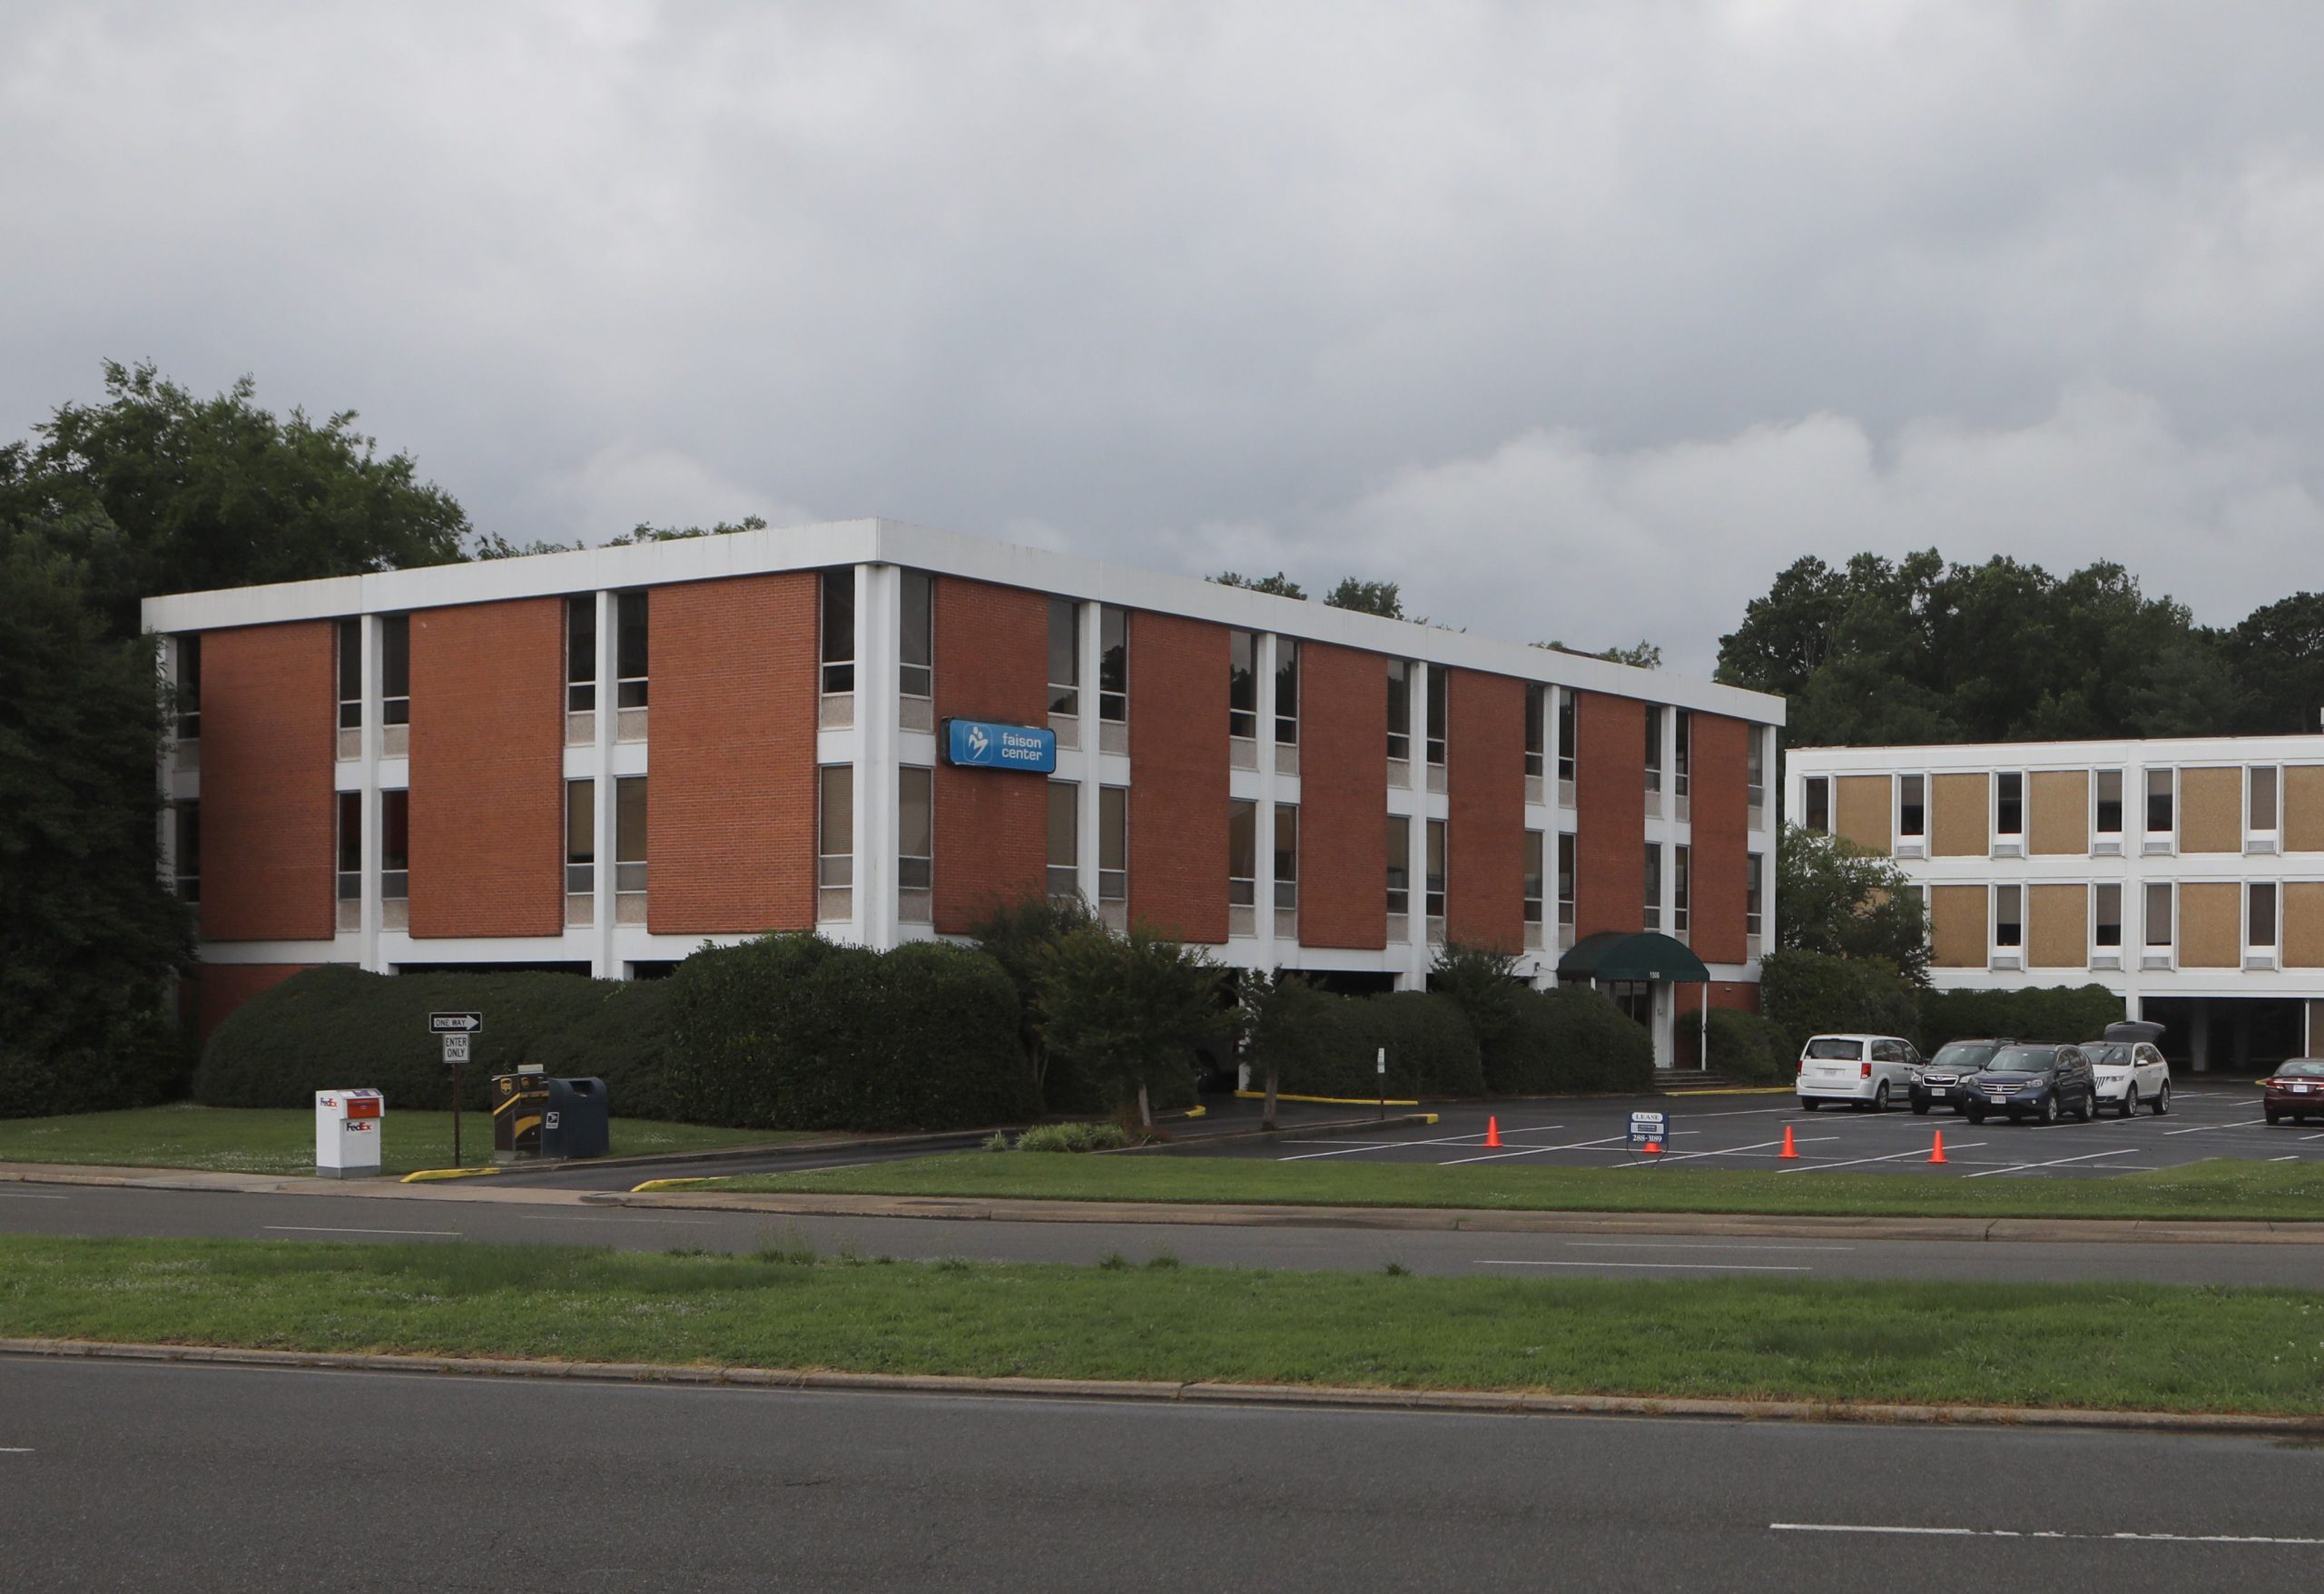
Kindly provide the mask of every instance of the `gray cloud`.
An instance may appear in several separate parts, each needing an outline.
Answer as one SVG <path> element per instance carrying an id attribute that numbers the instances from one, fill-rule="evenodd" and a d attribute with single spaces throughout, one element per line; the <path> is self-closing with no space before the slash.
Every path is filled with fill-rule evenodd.
<path id="1" fill-rule="evenodd" d="M 1926 546 L 2073 564 L 2111 554 L 2217 620 L 2319 577 L 2324 121 L 2310 83 L 2324 22 L 2315 6 L 1639 0 L 1559 5 L 589 5 L 291 7 L 33 4 L 0 14 L 1 429 L 18 433 L 62 397 L 92 393 L 98 357 L 145 358 L 204 388 L 253 370 L 270 403 L 362 408 L 367 424 L 511 537 L 610 536 L 639 519 L 889 515 L 1172 567 L 1289 564 L 1313 583 L 1351 569 L 1406 579 L 1420 607 L 1477 630 L 1590 643 L 1655 636 L 1689 666 L 1793 554 Z"/>

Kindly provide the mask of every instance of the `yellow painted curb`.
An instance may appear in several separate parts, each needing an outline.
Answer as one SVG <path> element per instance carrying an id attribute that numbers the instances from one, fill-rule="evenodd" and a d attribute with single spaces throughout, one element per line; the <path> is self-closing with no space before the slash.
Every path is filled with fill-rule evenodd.
<path id="1" fill-rule="evenodd" d="M 689 1177 L 665 1178 L 646 1181 L 632 1188 L 630 1194 L 649 1193 L 714 1182 L 724 1175 Z"/>
<path id="2" fill-rule="evenodd" d="M 1183 1116 L 1187 1118 L 1198 1118 L 1206 1116 L 1207 1109 L 1206 1106 L 1198 1106 L 1185 1112 Z"/>
<path id="3" fill-rule="evenodd" d="M 1281 1101 L 1331 1105 L 1415 1107 L 1417 1100 L 1393 1098 L 1369 1097 L 1358 1098 L 1332 1097 L 1277 1092 L 1276 1100 Z M 1264 1100 L 1264 1091 L 1238 1090 L 1235 1094 L 1238 1099 Z"/>
<path id="4" fill-rule="evenodd" d="M 399 1183 L 419 1183 L 495 1175 L 501 1171 L 497 1166 L 471 1167 L 420 1170 L 404 1176 Z"/>

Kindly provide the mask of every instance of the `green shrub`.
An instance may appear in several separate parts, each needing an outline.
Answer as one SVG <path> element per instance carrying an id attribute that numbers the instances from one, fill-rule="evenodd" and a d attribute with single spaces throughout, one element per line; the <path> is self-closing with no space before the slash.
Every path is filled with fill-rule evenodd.
<path id="1" fill-rule="evenodd" d="M 2036 1043 L 2065 1043 L 2098 1039 L 2107 1025 L 2124 1018 L 2123 999 L 2100 985 L 2048 987 L 2003 990 L 1925 991 L 1920 994 L 1918 1042 L 1929 1054 L 1951 1040 L 1966 1038 L 2007 1037 Z"/>
<path id="2" fill-rule="evenodd" d="M 1110 1122 L 1072 1122 L 1037 1126 L 1019 1136 L 1012 1148 L 1019 1151 L 1078 1153 L 1121 1148 L 1129 1144 L 1129 1135 L 1120 1124 Z"/>
<path id="3" fill-rule="evenodd" d="M 1284 1093 L 1369 1099 L 1383 1094 L 1403 1097 L 1479 1095 L 1483 1089 L 1482 1064 L 1474 1034 L 1459 1004 L 1449 997 L 1431 993 L 1404 992 L 1362 998 L 1318 996 L 1316 1022 L 1324 1028 L 1324 1042 L 1298 1059 L 1286 1059 L 1278 1078 Z M 1376 1053 L 1384 1047 L 1389 1055 L 1384 1085 L 1376 1067 Z"/>
<path id="4" fill-rule="evenodd" d="M 1914 991 L 1894 967 L 1874 959 L 1845 959 L 1837 955 L 1786 950 L 1762 959 L 1761 999 L 1763 1012 L 1797 1044 L 1818 1033 L 1866 1033 L 1914 1038 L 1921 1026 Z"/>
<path id="5" fill-rule="evenodd" d="M 1018 995 L 999 964 L 981 951 L 946 943 L 915 942 L 884 954 L 793 933 L 695 953 L 669 978 L 672 1036 L 665 1077 L 673 1111 L 692 1121 L 773 1128 L 938 1129 L 1009 1122 L 1037 1116 L 1039 1107 L 1019 1039 Z"/>
<path id="6" fill-rule="evenodd" d="M 0 1118 L 43 1117 L 149 1106 L 182 1095 L 191 1065 L 190 1048 L 180 1028 L 159 1011 L 121 1017 L 108 1023 L 104 1033 L 54 1044 L 26 1044 L 19 1038 L 0 1038 Z"/>
<path id="7" fill-rule="evenodd" d="M 1487 1058 L 1487 1083 L 1496 1095 L 1535 1095 L 1642 1091 L 1652 1087 L 1653 1042 L 1647 1030 L 1600 993 L 1583 987 L 1565 987 L 1530 995 L 1498 1056 Z"/>
<path id="8" fill-rule="evenodd" d="M 1758 1014 L 1716 1008 L 1709 1013 L 1709 1068 L 1741 1081 L 1758 1083 L 1787 1083 L 1796 1074 L 1797 1046 L 1784 1028 Z M 1705 1018 L 1699 1012 L 1690 1011 L 1680 1014 L 1678 1025 L 1678 1055 L 1682 1058 L 1696 1058 Z"/>

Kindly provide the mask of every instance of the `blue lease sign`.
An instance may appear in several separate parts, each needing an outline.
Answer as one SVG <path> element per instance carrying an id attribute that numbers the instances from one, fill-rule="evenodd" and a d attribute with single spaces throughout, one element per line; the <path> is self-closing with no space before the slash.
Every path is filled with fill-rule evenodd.
<path id="1" fill-rule="evenodd" d="M 1049 729 L 954 718 L 946 722 L 946 755 L 949 763 L 958 767 L 1009 769 L 1047 775 L 1056 769 L 1056 736 Z"/>
<path id="2" fill-rule="evenodd" d="M 1668 1115 L 1660 1111 L 1633 1111 L 1630 1116 L 1628 1141 L 1633 1149 L 1661 1151 L 1667 1143 L 1668 1132 Z"/>

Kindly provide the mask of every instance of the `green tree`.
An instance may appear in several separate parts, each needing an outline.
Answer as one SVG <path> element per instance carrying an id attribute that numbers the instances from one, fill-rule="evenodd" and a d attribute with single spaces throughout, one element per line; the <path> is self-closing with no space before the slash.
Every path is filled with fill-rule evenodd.
<path id="1" fill-rule="evenodd" d="M 1777 941 L 1781 950 L 1882 962 L 1914 985 L 1925 984 L 1927 963 L 1927 924 L 1920 896 L 1902 870 L 1888 859 L 1866 852 L 1843 839 L 1823 835 L 1791 823 L 1778 836 L 1777 861 Z"/>
<path id="2" fill-rule="evenodd" d="M 1034 894 L 1013 903 L 997 906 L 970 930 L 976 945 L 1000 963 L 1019 992 L 1023 1030 L 1021 1039 L 1038 1087 L 1046 1105 L 1051 1053 L 1043 1038 L 1044 1017 L 1039 976 L 1043 952 L 1068 934 L 1098 926 L 1096 916 L 1078 896 L 1062 900 Z"/>
<path id="3" fill-rule="evenodd" d="M 1428 978 L 1428 989 L 1449 998 L 1462 1012 L 1475 1036 L 1488 1075 L 1495 1068 L 1524 1017 L 1525 1008 L 1533 994 L 1526 981 L 1515 973 L 1518 954 L 1514 950 L 1447 940 L 1435 950 Z"/>
<path id="4" fill-rule="evenodd" d="M 1303 587 L 1282 572 L 1262 576 L 1247 576 L 1233 571 L 1226 571 L 1206 578 L 1215 584 L 1296 599 L 1304 600 L 1307 595 Z"/>
<path id="5" fill-rule="evenodd" d="M 1643 639 L 1636 644 L 1593 651 L 1571 646 L 1561 641 L 1532 644 L 1537 647 L 1579 656 L 1596 658 L 1613 663 L 1648 670 L 1659 669 L 1664 662 L 1660 646 Z"/>
<path id="6" fill-rule="evenodd" d="M 1352 576 L 1342 579 L 1323 600 L 1327 606 L 1370 614 L 1392 619 L 1406 619 L 1401 605 L 1400 584 L 1384 581 L 1363 581 Z"/>
<path id="7" fill-rule="evenodd" d="M 2324 709 L 2324 593 L 2301 592 L 2257 609 L 2218 639 L 2218 649 L 2231 675 L 2240 715 L 2237 729 L 2254 735 L 2316 733 Z"/>
<path id="8" fill-rule="evenodd" d="M 1167 1070 L 1191 1071 L 1194 1051 L 1217 1038 L 1230 1022 L 1217 1002 L 1221 971 L 1203 949 L 1170 940 L 1140 923 L 1125 937 L 1095 923 L 1076 928 L 1041 948 L 1037 957 L 1036 989 L 1042 1013 L 1042 1040 L 1053 1051 L 1072 1057 L 1117 1090 L 1118 1099 L 1135 1095 L 1142 1125 L 1153 1127 L 1148 1086 Z"/>
<path id="9" fill-rule="evenodd" d="M 1288 1070 L 1297 1077 L 1322 1069 L 1332 1057 L 1334 1041 L 1333 999 L 1297 973 L 1251 970 L 1238 982 L 1239 1015 L 1248 1035 L 1250 1058 L 1265 1078 L 1262 1128 L 1277 1128 L 1277 1105 L 1280 1077 Z"/>

